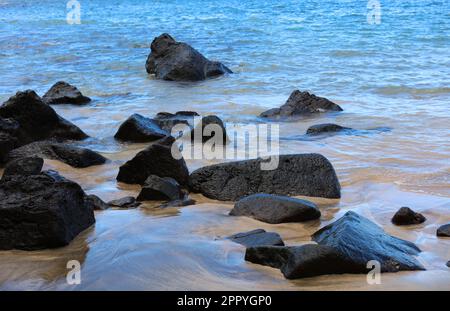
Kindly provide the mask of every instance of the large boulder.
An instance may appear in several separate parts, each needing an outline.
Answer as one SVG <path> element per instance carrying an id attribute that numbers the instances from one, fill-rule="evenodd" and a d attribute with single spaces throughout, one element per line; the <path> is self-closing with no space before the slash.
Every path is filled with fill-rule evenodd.
<path id="1" fill-rule="evenodd" d="M 45 104 L 39 96 L 33 90 L 28 90 L 23 92 L 18 92 L 4 103 L 0 107 L 0 148 L 0 160 L 4 162 L 4 158 L 10 150 L 35 141 L 48 139 L 71 140 L 80 140 L 88 137 L 86 134 L 73 124 L 59 116 L 49 105 Z"/>
<path id="2" fill-rule="evenodd" d="M 251 231 L 234 234 L 227 238 L 236 243 L 241 244 L 247 247 L 264 246 L 284 246 L 284 243 L 279 234 L 274 232 L 267 232 L 263 229 L 256 229 Z"/>
<path id="3" fill-rule="evenodd" d="M 114 137 L 119 140 L 125 141 L 136 142 L 149 142 L 157 140 L 170 134 L 166 131 L 161 129 L 157 123 L 153 120 L 145 117 L 139 114 L 133 114 L 123 123 L 122 123 Z"/>
<path id="4" fill-rule="evenodd" d="M 50 104 L 67 104 L 82 105 L 90 102 L 91 100 L 90 98 L 85 96 L 74 86 L 68 83 L 63 81 L 59 81 L 52 86 L 42 98 L 45 103 Z"/>
<path id="5" fill-rule="evenodd" d="M 33 250 L 58 247 L 66 245 L 76 236 L 95 222 L 92 205 L 85 202 L 86 195 L 79 185 L 62 177 L 56 172 L 45 172 L 35 175 L 7 175 L 0 182 L 0 249 L 4 250 L 13 249 Z"/>
<path id="6" fill-rule="evenodd" d="M 291 94 L 286 103 L 279 108 L 274 108 L 266 111 L 260 114 L 260 117 L 270 118 L 285 117 L 289 117 L 307 114 L 331 111 L 342 111 L 343 109 L 338 105 L 325 98 L 317 96 L 306 91 L 302 92 L 298 90 L 294 90 Z"/>
<path id="7" fill-rule="evenodd" d="M 245 260 L 258 264 L 279 268 L 286 278 L 292 279 L 316 276 L 326 274 L 359 273 L 367 273 L 373 266 L 367 264 L 371 261 L 379 261 L 381 272 L 395 272 L 405 270 L 425 270 L 415 257 L 420 251 L 413 243 L 393 237 L 387 234 L 379 227 L 369 220 L 353 212 L 348 212 L 340 219 L 314 233 L 313 238 L 318 244 L 309 244 L 298 246 L 259 246 L 246 248 Z"/>
<path id="8" fill-rule="evenodd" d="M 116 179 L 121 182 L 132 184 L 139 184 L 143 185 L 147 178 L 151 175 L 155 175 L 161 177 L 170 177 L 174 179 L 181 185 L 187 185 L 189 177 L 189 171 L 183 158 L 176 147 L 172 148 L 174 141 L 167 138 L 151 143 L 148 147 L 136 154 L 134 158 L 128 161 L 120 167 L 118 175 Z M 176 158 L 171 152 L 176 152 Z"/>
<path id="9" fill-rule="evenodd" d="M 254 218 L 261 221 L 273 224 L 292 222 L 301 222 L 320 218 L 321 214 L 320 211 L 314 203 L 305 200 L 283 196 L 260 193 L 248 196 L 238 201 L 230 212 L 230 216 L 246 216 Z"/>
<path id="10" fill-rule="evenodd" d="M 408 207 L 401 207 L 392 218 L 392 222 L 397 225 L 407 225 L 420 224 L 426 221 L 426 219 L 422 214 L 415 212 Z"/>
<path id="11" fill-rule="evenodd" d="M 169 34 L 163 34 L 154 39 L 151 45 L 151 52 L 147 59 L 146 66 L 147 73 L 151 74 L 155 74 L 156 78 L 171 81 L 197 81 L 233 72 L 228 68 L 219 62 L 214 62 L 209 60 L 196 50 L 186 43 L 176 41 Z"/>
<path id="12" fill-rule="evenodd" d="M 383 229 L 368 219 L 361 216 L 354 212 L 350 211 L 336 221 L 322 228 L 312 235 L 312 239 L 321 245 L 332 247 L 338 252 L 361 266 L 366 265 L 368 261 L 375 260 L 381 264 L 381 272 L 395 272 L 403 270 L 424 270 L 424 268 L 413 255 L 418 255 L 421 251 L 414 243 L 391 236 L 385 233 Z"/>
<path id="13" fill-rule="evenodd" d="M 226 201 L 234 201 L 248 195 L 259 193 L 264 193 L 284 195 L 299 195 L 330 198 L 340 198 L 340 185 L 333 167 L 325 157 L 319 154 L 294 154 L 290 155 L 280 155 L 278 167 L 272 170 L 262 170 L 260 165 L 264 162 L 263 158 L 225 163 L 208 166 L 198 169 L 191 174 L 189 183 L 192 191 L 201 193 L 209 198 Z"/>
<path id="14" fill-rule="evenodd" d="M 436 233 L 438 237 L 450 237 L 450 223 L 441 226 L 437 229 L 437 233 Z"/>
<path id="15" fill-rule="evenodd" d="M 154 175 L 150 175 L 145 181 L 140 193 L 137 198 L 138 201 L 160 200 L 164 201 L 168 201 L 183 200 L 184 194 L 180 186 L 176 180 L 172 178 L 168 177 L 161 177 Z"/>
<path id="16" fill-rule="evenodd" d="M 8 153 L 7 160 L 10 161 L 27 157 L 39 157 L 61 161 L 73 167 L 79 168 L 83 168 L 95 165 L 99 165 L 105 163 L 107 159 L 96 152 L 88 149 L 66 144 L 49 141 L 37 141 L 15 149 Z"/>

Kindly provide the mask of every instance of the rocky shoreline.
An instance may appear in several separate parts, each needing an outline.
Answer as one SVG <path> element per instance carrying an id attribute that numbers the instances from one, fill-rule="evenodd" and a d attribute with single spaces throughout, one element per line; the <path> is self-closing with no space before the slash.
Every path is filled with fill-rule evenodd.
<path id="1" fill-rule="evenodd" d="M 77 142 L 88 137 L 80 128 L 58 115 L 51 106 L 58 104 L 87 105 L 92 101 L 73 86 L 60 80 L 42 98 L 31 90 L 19 92 L 0 106 L 0 164 L 5 167 L 0 183 L 0 249 L 34 250 L 60 247 L 69 244 L 78 234 L 95 224 L 95 210 L 138 208 L 144 201 L 164 201 L 160 207 L 195 205 L 189 194 L 197 193 L 214 200 L 235 202 L 229 217 L 250 217 L 259 221 L 272 224 L 313 221 L 321 218 L 321 210 L 313 203 L 293 196 L 303 196 L 339 199 L 341 195 L 341 186 L 332 163 L 321 154 L 299 154 L 279 155 L 279 166 L 274 170 L 260 170 L 261 158 L 204 166 L 190 173 L 183 156 L 174 158 L 172 150 L 179 150 L 171 129 L 178 124 L 186 125 L 192 132 L 202 132 L 200 143 L 206 143 L 211 136 L 203 133 L 206 124 L 218 125 L 223 131 L 220 141 L 225 145 L 228 140 L 225 124 L 219 115 L 202 116 L 202 126 L 196 128 L 191 119 L 201 116 L 196 112 L 182 111 L 173 113 L 161 112 L 151 118 L 134 113 L 120 125 L 114 137 L 119 141 L 149 144 L 120 167 L 116 178 L 118 182 L 141 185 L 141 191 L 137 197 L 126 197 L 106 203 L 94 195 L 87 195 L 79 185 L 52 171 L 42 171 L 44 159 L 52 159 L 66 163 L 75 169 L 104 164 L 109 161 L 97 152 L 78 146 Z M 425 270 L 424 266 L 415 257 L 422 251 L 412 243 L 389 235 L 371 221 L 353 212 L 348 212 L 341 218 L 314 233 L 309 244 L 298 246 L 286 246 L 280 235 L 260 229 L 234 234 L 230 240 L 246 246 L 245 259 L 250 262 L 278 268 L 287 279 L 310 277 L 325 274 L 368 273 L 368 261 L 376 260 L 380 263 L 382 272 Z M 169 34 L 163 34 L 153 40 L 146 65 L 147 72 L 159 79 L 171 81 L 197 81 L 233 73 L 224 64 L 210 61 L 189 45 L 175 41 Z M 260 113 L 259 118 L 280 122 L 300 116 L 321 113 L 338 113 L 344 110 L 340 106 L 325 98 L 295 90 L 283 106 Z M 418 225 L 428 220 L 422 215 L 417 213 L 404 206 L 391 218 L 395 225 Z M 354 130 L 335 124 L 319 124 L 309 128 L 306 135 L 319 135 Z M 450 224 L 442 224 L 435 235 L 448 238 Z"/>

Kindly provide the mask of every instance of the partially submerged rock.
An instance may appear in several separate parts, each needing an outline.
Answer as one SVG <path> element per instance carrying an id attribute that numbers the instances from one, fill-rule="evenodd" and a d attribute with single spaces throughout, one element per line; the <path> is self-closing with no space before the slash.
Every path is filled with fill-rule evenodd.
<path id="1" fill-rule="evenodd" d="M 44 162 L 43 158 L 35 157 L 24 157 L 26 158 L 21 158 L 8 162 L 4 170 L 3 178 L 7 176 L 14 175 L 24 175 L 22 176 L 36 175 L 40 173 L 42 169 Z"/>
<path id="2" fill-rule="evenodd" d="M 184 185 L 188 184 L 189 173 L 185 162 L 181 154 L 178 153 L 179 159 L 174 158 L 172 154 L 173 149 L 177 149 L 173 152 L 179 152 L 176 147 L 172 148 L 173 141 L 165 139 L 164 140 L 156 141 L 152 143 L 145 149 L 136 154 L 134 158 L 130 160 L 120 167 L 117 179 L 118 181 L 132 184 L 144 184 L 145 180 L 151 175 L 155 175 L 161 177 L 170 177 L 176 180 L 179 184 Z"/>
<path id="3" fill-rule="evenodd" d="M 385 233 L 383 229 L 368 219 L 361 216 L 350 210 L 342 217 L 336 221 L 322 228 L 312 235 L 312 239 L 319 244 L 331 247 L 344 256 L 352 259 L 355 264 L 362 266 L 366 265 L 368 261 L 375 260 L 381 263 L 381 272 L 395 272 L 405 270 L 424 270 L 424 268 L 413 255 L 418 255 L 421 251 L 414 243 L 391 236 Z"/>
<path id="4" fill-rule="evenodd" d="M 289 117 L 313 113 L 317 113 L 331 111 L 342 111 L 343 109 L 338 105 L 325 98 L 316 96 L 305 91 L 303 92 L 296 90 L 291 93 L 291 94 L 286 103 L 279 108 L 274 108 L 266 111 L 260 114 L 260 117 L 270 118 L 283 117 Z"/>
<path id="5" fill-rule="evenodd" d="M 197 81 L 233 72 L 224 65 L 219 62 L 210 61 L 200 53 L 189 45 L 185 43 L 176 41 L 168 34 L 163 34 L 153 40 L 151 44 L 151 52 L 147 59 L 146 66 L 147 73 L 151 74 L 155 74 L 156 78 L 171 81 Z"/>
<path id="6" fill-rule="evenodd" d="M 314 125 L 308 128 L 306 132 L 307 135 L 318 135 L 326 133 L 334 133 L 353 130 L 351 128 L 345 127 L 335 124 L 330 123 L 326 123 L 324 124 L 320 124 Z"/>
<path id="7" fill-rule="evenodd" d="M 110 206 L 97 196 L 92 194 L 86 196 L 86 201 L 90 204 L 92 205 L 94 210 L 105 210 L 110 208 Z"/>
<path id="8" fill-rule="evenodd" d="M 276 169 L 270 170 L 261 170 L 262 159 L 256 159 L 218 164 L 199 168 L 190 175 L 190 187 L 192 191 L 201 193 L 209 198 L 226 201 L 234 201 L 248 195 L 259 193 L 264 193 L 284 195 L 300 195 L 330 198 L 340 198 L 340 185 L 333 167 L 325 157 L 319 154 L 293 154 L 291 155 L 279 155 L 279 163 Z"/>
<path id="9" fill-rule="evenodd" d="M 37 141 L 13 150 L 8 154 L 7 159 L 9 161 L 32 156 L 61 161 L 73 167 L 79 168 L 83 168 L 95 165 L 99 165 L 104 163 L 108 160 L 98 153 L 88 149 L 66 144 L 49 141 Z"/>
<path id="10" fill-rule="evenodd" d="M 371 261 L 378 261 L 382 272 L 395 272 L 405 270 L 425 270 L 423 266 L 412 256 L 417 255 L 420 251 L 413 243 L 393 237 L 387 234 L 379 227 L 367 219 L 353 212 L 348 212 L 340 219 L 316 232 L 312 238 L 320 245 L 312 244 L 285 247 L 279 246 L 259 246 L 246 248 L 245 260 L 258 264 L 279 268 L 286 278 L 291 279 L 309 277 L 327 274 L 358 273 L 366 273 L 373 267 L 367 264 Z"/>
<path id="11" fill-rule="evenodd" d="M 407 225 L 420 224 L 426 221 L 426 219 L 422 214 L 418 213 L 415 212 L 408 207 L 401 207 L 392 218 L 392 222 L 397 225 Z"/>
<path id="12" fill-rule="evenodd" d="M 132 114 L 127 120 L 122 123 L 114 137 L 117 139 L 124 141 L 137 142 L 149 142 L 158 140 L 170 134 L 166 131 L 161 129 L 157 123 L 153 120 L 145 117 L 139 114 Z"/>
<path id="13" fill-rule="evenodd" d="M 50 104 L 67 104 L 82 105 L 90 102 L 91 100 L 90 98 L 85 96 L 74 86 L 68 83 L 63 81 L 59 81 L 52 86 L 42 98 L 45 103 Z"/>
<path id="14" fill-rule="evenodd" d="M 254 218 L 261 221 L 273 224 L 292 222 L 301 222 L 320 218 L 321 214 L 320 211 L 314 203 L 305 200 L 283 196 L 260 193 L 248 196 L 238 201 L 230 212 L 230 216 L 246 216 Z"/>
<path id="15" fill-rule="evenodd" d="M 365 265 L 355 265 L 351 260 L 343 256 L 330 247 L 313 244 L 307 244 L 300 246 L 283 247 L 265 246 L 260 246 L 247 248 L 245 256 L 245 260 L 253 263 L 270 266 L 275 268 L 279 268 L 283 274 L 287 279 L 293 279 L 316 276 L 327 274 L 358 273 L 366 273 L 367 269 Z"/>
<path id="16" fill-rule="evenodd" d="M 134 208 L 138 207 L 141 203 L 136 201 L 137 200 L 133 197 L 131 196 L 127 196 L 122 198 L 110 201 L 107 204 L 112 207 L 121 208 L 123 209 L 128 208 L 126 209 Z"/>
<path id="17" fill-rule="evenodd" d="M 34 141 L 50 139 L 71 140 L 80 140 L 88 137 L 86 134 L 73 124 L 59 116 L 49 105 L 45 104 L 39 96 L 33 90 L 29 90 L 22 92 L 18 92 L 4 103 L 0 107 L 0 118 L 7 119 L 15 123 L 16 128 L 13 135 L 18 141 L 18 147 Z"/>
<path id="18" fill-rule="evenodd" d="M 262 246 L 284 246 L 284 242 L 278 233 L 272 232 L 267 232 L 263 229 L 256 229 L 251 231 L 239 233 L 232 235 L 227 238 L 232 241 L 243 245 L 247 247 Z"/>
<path id="19" fill-rule="evenodd" d="M 176 180 L 172 178 L 168 177 L 161 177 L 154 175 L 150 175 L 146 180 L 137 198 L 138 201 L 158 200 L 169 201 L 181 200 L 184 195 L 180 186 Z"/>
<path id="20" fill-rule="evenodd" d="M 450 237 L 450 223 L 440 226 L 437 230 L 437 236 L 440 237 Z"/>
<path id="21" fill-rule="evenodd" d="M 192 129 L 194 121 L 194 117 L 198 117 L 200 115 L 196 112 L 190 111 L 179 111 L 174 114 L 166 112 L 161 112 L 156 115 L 152 120 L 157 124 L 164 130 L 171 133 L 173 127 L 180 124 L 191 127 Z"/>
<path id="22" fill-rule="evenodd" d="M 196 201 L 188 197 L 190 196 L 186 195 L 181 199 L 175 200 L 164 203 L 158 206 L 160 207 L 159 208 L 181 207 L 192 205 L 196 204 Z"/>
<path id="23" fill-rule="evenodd" d="M 45 172 L 34 175 L 7 175 L 0 182 L 0 249 L 4 250 L 13 249 L 33 250 L 58 247 L 66 245 L 76 236 L 95 222 L 92 205 L 88 204 L 85 199 L 86 195 L 79 185 L 61 176 L 56 172 Z"/>

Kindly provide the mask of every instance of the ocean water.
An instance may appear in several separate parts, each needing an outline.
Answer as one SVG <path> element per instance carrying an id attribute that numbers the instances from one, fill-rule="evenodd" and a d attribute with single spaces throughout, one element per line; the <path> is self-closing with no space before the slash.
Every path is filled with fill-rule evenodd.
<path id="1" fill-rule="evenodd" d="M 62 249 L 29 253 L 17 251 L 0 252 L 0 289 L 372 289 L 450 289 L 450 277 L 445 263 L 450 259 L 450 239 L 436 239 L 436 228 L 450 219 L 450 1 L 381 1 L 381 19 L 379 24 L 367 23 L 367 1 L 344 0 L 340 1 L 194 1 L 81 0 L 81 25 L 68 25 L 65 1 L 0 0 L 0 102 L 5 101 L 18 90 L 33 89 L 42 95 L 55 81 L 66 80 L 94 100 L 87 106 L 55 106 L 57 112 L 76 124 L 92 137 L 82 144 L 99 151 L 111 160 L 107 165 L 77 170 L 55 161 L 46 161 L 45 165 L 80 183 L 87 192 L 96 194 L 106 200 L 139 193 L 138 187 L 116 183 L 117 168 L 146 144 L 120 144 L 112 138 L 120 123 L 133 113 L 151 116 L 161 111 L 195 110 L 202 114 L 217 114 L 228 123 L 252 123 L 262 121 L 256 117 L 261 111 L 282 105 L 294 89 L 306 90 L 334 101 L 344 109 L 343 113 L 312 116 L 280 124 L 281 153 L 320 152 L 334 164 L 342 186 L 342 200 L 310 199 L 319 204 L 323 214 L 321 220 L 302 224 L 267 225 L 250 219 L 227 217 L 232 203 L 215 202 L 196 195 L 197 205 L 180 209 L 156 210 L 150 206 L 135 210 L 98 212 L 96 225 Z M 389 233 L 416 243 L 424 252 L 418 257 L 428 271 L 385 274 L 379 287 L 369 286 L 364 276 L 326 276 L 295 281 L 286 281 L 277 270 L 250 264 L 243 260 L 244 248 L 222 239 L 229 234 L 259 228 L 279 232 L 287 244 L 309 243 L 311 233 L 348 211 L 354 210 L 375 221 Z M 155 80 L 144 71 L 151 40 L 163 32 L 192 45 L 210 59 L 223 61 L 235 74 L 197 83 L 176 83 Z M 339 135 L 316 140 L 301 139 L 309 125 L 331 122 L 361 130 L 359 135 Z M 393 213 L 402 206 L 408 206 L 423 213 L 429 219 L 422 225 L 398 228 L 389 223 Z M 72 258 L 82 261 L 83 282 L 75 287 L 65 284 L 66 262 Z M 191 170 L 215 161 L 189 160 L 188 165 Z M 375 128 L 386 129 L 382 131 L 366 131 Z"/>

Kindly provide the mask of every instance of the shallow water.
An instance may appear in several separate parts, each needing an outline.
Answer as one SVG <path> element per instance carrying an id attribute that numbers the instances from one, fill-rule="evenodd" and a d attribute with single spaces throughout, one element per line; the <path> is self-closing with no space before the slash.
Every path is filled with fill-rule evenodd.
<path id="1" fill-rule="evenodd" d="M 310 199 L 320 204 L 322 220 L 299 224 L 268 225 L 251 219 L 226 216 L 232 203 L 214 202 L 195 194 L 199 204 L 179 209 L 156 210 L 150 206 L 128 211 L 112 210 L 96 213 L 96 225 L 79 236 L 68 246 L 60 249 L 32 252 L 12 251 L 0 252 L 0 289 L 334 289 L 378 290 L 383 289 L 450 289 L 450 273 L 445 264 L 450 258 L 450 239 L 435 238 L 438 225 L 450 222 L 450 20 L 447 15 L 449 1 L 383 2 L 381 25 L 369 25 L 366 20 L 367 9 L 364 1 L 213 1 L 93 1 L 81 1 L 82 25 L 68 25 L 65 20 L 65 4 L 58 1 L 12 1 L 0 1 L 0 100 L 4 101 L 18 90 L 32 88 L 42 95 L 55 81 L 65 80 L 79 87 L 94 102 L 84 107 L 54 106 L 58 113 L 76 124 L 92 137 L 82 144 L 100 152 L 111 160 L 108 164 L 84 169 L 75 169 L 55 161 L 46 161 L 45 165 L 80 183 L 87 192 L 97 194 L 105 200 L 138 193 L 139 187 L 116 183 L 117 168 L 146 144 L 119 144 L 112 138 L 120 123 L 133 112 L 151 116 L 160 111 L 194 110 L 202 114 L 217 114 L 228 122 L 249 123 L 262 121 L 254 117 L 266 109 L 282 105 L 293 89 L 307 90 L 339 103 L 345 112 L 303 118 L 296 121 L 280 124 L 281 153 L 319 152 L 331 159 L 343 188 L 341 200 Z M 390 234 L 415 242 L 424 252 L 418 257 L 428 271 L 382 274 L 382 285 L 368 285 L 364 275 L 332 275 L 293 281 L 285 280 L 278 270 L 244 262 L 244 247 L 222 238 L 233 233 L 259 228 L 279 232 L 287 244 L 308 243 L 311 232 L 343 215 L 347 210 L 354 210 L 378 223 Z M 144 66 L 151 39 L 163 32 L 169 32 L 177 39 L 190 43 L 210 58 L 221 60 L 237 74 L 192 84 L 158 81 L 147 75 Z M 309 125 L 331 122 L 361 130 L 358 135 L 338 135 L 315 140 L 300 139 Z M 409 206 L 427 216 L 427 222 L 419 226 L 397 227 L 390 223 L 391 215 L 402 206 Z M 65 284 L 66 262 L 72 259 L 82 261 L 82 283 L 76 287 Z M 211 162 L 204 160 L 187 160 L 190 171 Z M 364 131 L 375 128 L 390 129 L 386 131 Z"/>

